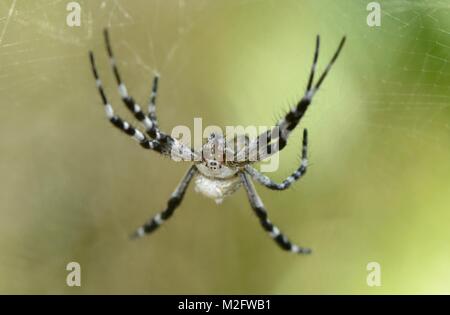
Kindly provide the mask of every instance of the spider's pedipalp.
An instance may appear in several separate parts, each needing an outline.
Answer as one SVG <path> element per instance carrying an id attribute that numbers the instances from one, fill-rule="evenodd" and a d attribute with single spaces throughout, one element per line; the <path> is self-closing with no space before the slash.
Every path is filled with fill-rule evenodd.
<path id="1" fill-rule="evenodd" d="M 288 251 L 299 254 L 307 254 L 311 253 L 311 249 L 298 246 L 294 244 L 269 220 L 267 212 L 261 199 L 257 193 L 255 188 L 253 184 L 247 174 L 241 172 L 239 174 L 242 182 L 245 189 L 252 208 L 259 219 L 262 226 L 282 249 Z"/>
<path id="2" fill-rule="evenodd" d="M 307 129 L 304 129 L 303 135 L 301 164 L 299 168 L 289 176 L 281 183 L 277 183 L 275 182 L 265 175 L 261 173 L 251 166 L 247 165 L 244 167 L 245 171 L 261 184 L 270 189 L 275 190 L 284 190 L 290 187 L 294 182 L 298 180 L 306 174 L 307 169 L 308 165 L 307 148 L 308 138 Z"/>
<path id="3" fill-rule="evenodd" d="M 160 225 L 171 217 L 176 209 L 182 201 L 185 193 L 192 178 L 197 172 L 197 168 L 193 164 L 183 178 L 171 196 L 167 203 L 166 209 L 161 212 L 157 214 L 135 232 L 131 236 L 131 238 L 138 238 L 150 233 L 156 230 Z"/>

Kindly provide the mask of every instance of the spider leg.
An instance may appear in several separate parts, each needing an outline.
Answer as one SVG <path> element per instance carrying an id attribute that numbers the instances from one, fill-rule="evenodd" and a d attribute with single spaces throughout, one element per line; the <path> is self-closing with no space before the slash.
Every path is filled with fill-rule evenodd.
<path id="1" fill-rule="evenodd" d="M 167 203 L 166 209 L 156 215 L 133 233 L 131 237 L 133 238 L 138 238 L 150 233 L 157 229 L 163 222 L 167 220 L 171 217 L 175 210 L 181 203 L 185 193 L 192 178 L 197 173 L 197 169 L 195 165 L 192 165 L 183 178 L 171 196 Z"/>
<path id="2" fill-rule="evenodd" d="M 159 78 L 159 74 L 156 74 L 154 77 L 152 86 L 152 90 L 149 101 L 148 108 L 148 117 L 151 121 L 155 129 L 155 130 L 159 130 L 157 117 L 156 114 L 156 102 L 158 87 Z"/>
<path id="3" fill-rule="evenodd" d="M 109 34 L 106 28 L 104 32 L 105 43 L 110 62 L 118 88 L 119 93 L 123 102 L 130 111 L 134 114 L 135 118 L 141 122 L 145 126 L 146 130 L 152 130 L 153 126 L 152 122 L 148 118 L 141 109 L 141 108 L 129 94 L 127 89 L 125 85 L 122 81 L 120 74 L 118 70 L 112 49 L 110 43 Z"/>
<path id="4" fill-rule="evenodd" d="M 280 121 L 277 124 L 275 128 L 260 135 L 251 145 L 250 149 L 253 150 L 257 147 L 261 148 L 261 143 L 263 146 L 267 145 L 264 152 L 258 154 L 258 161 L 262 160 L 275 153 L 282 150 L 285 146 L 290 133 L 298 124 L 301 119 L 304 115 L 312 101 L 312 98 L 320 87 L 339 55 L 342 49 L 346 39 L 345 35 L 342 39 L 338 47 L 330 61 L 321 75 L 315 85 L 313 85 L 314 76 L 316 71 L 317 62 L 319 53 L 320 37 L 317 35 L 316 42 L 316 46 L 307 87 L 304 95 L 294 108 Z M 277 139 L 274 144 L 270 142 Z"/>
<path id="5" fill-rule="evenodd" d="M 307 129 L 304 129 L 303 136 L 302 153 L 301 164 L 299 168 L 293 173 L 289 176 L 281 183 L 277 183 L 273 181 L 268 177 L 258 171 L 250 165 L 245 165 L 244 170 L 249 174 L 257 181 L 261 184 L 270 189 L 277 190 L 284 190 L 290 187 L 292 183 L 298 180 L 306 173 L 308 164 L 307 151 L 308 138 L 307 133 Z"/>
<path id="6" fill-rule="evenodd" d="M 148 135 L 152 138 L 157 140 L 165 151 L 170 152 L 171 157 L 176 161 L 185 160 L 191 161 L 197 158 L 194 152 L 179 141 L 160 131 L 157 125 L 156 116 L 154 116 L 155 119 L 145 115 L 141 108 L 129 94 L 127 89 L 122 80 L 116 64 L 111 44 L 110 43 L 109 34 L 107 28 L 104 31 L 105 44 L 110 61 L 111 66 L 118 86 L 119 93 L 123 102 L 136 119 L 140 121 L 144 126 Z M 152 89 L 156 98 L 157 82 L 158 80 L 156 76 Z M 153 100 L 157 99 L 152 97 Z"/>
<path id="7" fill-rule="evenodd" d="M 150 100 L 149 109 L 150 110 L 149 115 L 145 115 L 139 104 L 135 101 L 133 97 L 128 94 L 128 89 L 122 80 L 116 63 L 110 40 L 108 29 L 104 29 L 104 37 L 106 49 L 110 60 L 110 62 L 118 88 L 119 93 L 123 102 L 133 115 L 138 120 L 145 126 L 147 134 L 151 137 L 161 141 L 163 143 L 170 142 L 174 140 L 168 135 L 159 130 L 156 118 L 154 105 L 156 100 L 156 96 L 159 76 L 155 76 L 152 89 L 152 95 Z"/>
<path id="8" fill-rule="evenodd" d="M 106 115 L 110 122 L 116 127 L 123 132 L 132 137 L 139 142 L 142 147 L 156 151 L 160 153 L 165 153 L 159 141 L 155 140 L 150 140 L 139 130 L 126 121 L 114 114 L 114 111 L 112 106 L 109 102 L 104 91 L 101 81 L 98 74 L 93 53 L 89 51 L 91 65 L 94 77 L 95 77 L 97 87 L 103 103 L 105 110 Z"/>
<path id="9" fill-rule="evenodd" d="M 311 249 L 307 248 L 300 247 L 290 242 L 274 224 L 269 220 L 267 212 L 262 201 L 256 191 L 253 184 L 247 174 L 241 172 L 239 174 L 242 181 L 248 197 L 252 208 L 259 219 L 262 226 L 270 235 L 279 246 L 284 250 L 300 254 L 307 254 L 311 253 Z"/>

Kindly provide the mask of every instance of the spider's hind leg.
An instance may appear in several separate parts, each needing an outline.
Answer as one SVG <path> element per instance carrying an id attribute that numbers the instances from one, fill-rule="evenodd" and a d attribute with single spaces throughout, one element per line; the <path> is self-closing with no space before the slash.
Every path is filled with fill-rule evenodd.
<path id="1" fill-rule="evenodd" d="M 241 180 L 247 193 L 250 203 L 255 213 L 259 219 L 262 226 L 270 235 L 279 246 L 284 250 L 300 254 L 307 254 L 311 253 L 311 249 L 298 246 L 294 244 L 283 235 L 281 231 L 269 220 L 267 212 L 262 201 L 256 191 L 251 181 L 246 174 L 241 172 L 240 174 Z"/>
<path id="2" fill-rule="evenodd" d="M 176 209 L 182 201 L 185 193 L 191 180 L 197 172 L 197 169 L 195 165 L 192 165 L 179 184 L 171 196 L 167 203 L 166 209 L 156 215 L 147 222 L 141 227 L 134 232 L 131 236 L 131 238 L 138 238 L 150 233 L 156 230 L 162 223 L 170 218 L 173 214 Z"/>

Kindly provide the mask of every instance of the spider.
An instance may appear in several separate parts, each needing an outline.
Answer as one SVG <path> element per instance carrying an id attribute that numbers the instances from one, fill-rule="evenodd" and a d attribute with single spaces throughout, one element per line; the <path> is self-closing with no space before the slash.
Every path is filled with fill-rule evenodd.
<path id="1" fill-rule="evenodd" d="M 159 75 L 154 76 L 151 94 L 148 103 L 147 115 L 128 93 L 127 89 L 120 76 L 111 46 L 107 28 L 104 29 L 104 37 L 106 48 L 121 98 L 124 104 L 145 129 L 145 134 L 131 124 L 115 114 L 113 108 L 104 91 L 96 66 L 93 51 L 89 52 L 91 67 L 102 102 L 108 119 L 118 129 L 133 138 L 144 148 L 172 158 L 182 158 L 194 161 L 168 200 L 166 208 L 154 216 L 132 234 L 132 238 L 137 238 L 153 232 L 163 223 L 170 218 L 181 203 L 190 182 L 194 179 L 197 191 L 219 203 L 226 197 L 230 195 L 243 186 L 247 194 L 251 206 L 263 228 L 283 250 L 301 254 L 310 254 L 311 249 L 293 244 L 270 220 L 266 209 L 253 184 L 252 179 L 272 190 L 285 190 L 306 173 L 308 164 L 307 152 L 308 138 L 307 128 L 303 130 L 301 166 L 281 183 L 275 182 L 252 167 L 252 163 L 260 161 L 280 151 L 286 146 L 288 137 L 292 130 L 296 127 L 311 103 L 313 97 L 321 85 L 337 58 L 346 40 L 345 35 L 341 40 L 339 45 L 332 58 L 315 84 L 313 84 L 319 52 L 320 36 L 316 37 L 315 51 L 307 85 L 304 95 L 292 109 L 276 124 L 275 128 L 261 134 L 251 141 L 246 137 L 244 148 L 233 153 L 234 159 L 224 159 L 224 153 L 228 147 L 228 143 L 223 136 L 212 133 L 199 152 L 186 146 L 168 134 L 160 130 L 156 114 L 156 103 Z M 256 159 L 249 159 L 250 154 L 256 152 Z"/>

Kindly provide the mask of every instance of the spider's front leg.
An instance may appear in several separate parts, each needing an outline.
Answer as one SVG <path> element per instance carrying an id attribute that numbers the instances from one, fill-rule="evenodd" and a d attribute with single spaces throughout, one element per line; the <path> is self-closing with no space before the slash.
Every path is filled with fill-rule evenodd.
<path id="1" fill-rule="evenodd" d="M 262 226 L 270 235 L 279 246 L 284 250 L 300 254 L 307 254 L 311 253 L 311 249 L 307 248 L 300 247 L 290 242 L 274 224 L 269 220 L 267 212 L 261 199 L 257 193 L 255 188 L 253 184 L 247 174 L 241 172 L 239 174 L 242 182 L 246 191 L 252 208 L 259 219 Z"/>
<path id="2" fill-rule="evenodd" d="M 148 116 L 144 113 L 139 104 L 135 101 L 133 97 L 128 94 L 128 90 L 121 78 L 116 62 L 110 41 L 109 33 L 107 29 L 103 31 L 106 49 L 110 60 L 110 64 L 117 84 L 119 93 L 123 102 L 130 111 L 135 117 L 138 120 L 145 126 L 147 134 L 156 139 L 161 140 L 170 140 L 170 137 L 160 132 L 158 126 L 154 108 L 156 97 L 159 76 L 157 74 L 154 79 L 151 98 L 149 106 L 151 112 Z"/>
<path id="3" fill-rule="evenodd" d="M 105 42 L 110 62 L 118 87 L 119 93 L 125 105 L 134 115 L 134 117 L 144 125 L 146 133 L 155 140 L 149 140 L 145 137 L 145 143 L 157 144 L 159 151 L 170 156 L 173 159 L 177 161 L 186 160 L 192 161 L 198 158 L 192 150 L 177 140 L 159 130 L 155 110 L 155 105 L 158 82 L 158 75 L 154 79 L 149 107 L 149 116 L 145 115 L 141 108 L 128 93 L 126 86 L 122 81 L 118 70 L 109 39 L 108 31 L 105 28 L 104 32 Z M 92 67 L 103 102 L 106 103 L 106 98 L 98 76 L 94 61 L 93 53 L 90 52 Z M 121 123 L 122 119 L 115 119 L 115 125 L 120 129 L 126 128 L 130 134 L 134 130 L 138 130 L 135 128 L 129 128 L 130 124 L 126 122 Z M 113 114 L 111 106 L 107 106 L 107 115 Z M 138 131 L 135 132 L 141 137 L 142 133 Z"/>
<path id="4" fill-rule="evenodd" d="M 343 37 L 339 45 L 332 58 L 319 78 L 315 85 L 313 85 L 316 68 L 318 59 L 320 42 L 320 37 L 317 35 L 316 42 L 316 46 L 308 82 L 306 90 L 303 96 L 296 106 L 292 108 L 289 112 L 282 120 L 278 122 L 275 128 L 259 135 L 250 145 L 249 151 L 258 150 L 258 162 L 281 150 L 285 147 L 289 135 L 299 122 L 304 115 L 312 101 L 313 97 L 320 87 L 339 55 L 345 43 L 346 37 Z M 260 152 L 261 146 L 264 152 Z M 270 142 L 274 140 L 274 144 Z"/>
<path id="5" fill-rule="evenodd" d="M 261 184 L 270 189 L 277 190 L 284 190 L 290 187 L 292 183 L 298 180 L 306 173 L 308 164 L 307 151 L 308 140 L 308 136 L 307 129 L 304 129 L 303 135 L 301 164 L 299 168 L 293 173 L 289 176 L 281 183 L 277 183 L 273 181 L 268 177 L 258 171 L 250 165 L 246 165 L 244 168 L 246 172 L 252 176 L 252 178 L 259 182 Z"/>
<path id="6" fill-rule="evenodd" d="M 138 238 L 150 233 L 157 229 L 163 222 L 167 220 L 171 217 L 175 210 L 181 203 L 185 193 L 191 180 L 197 172 L 197 169 L 195 165 L 192 165 L 179 184 L 175 190 L 172 194 L 167 204 L 166 209 L 156 215 L 136 231 L 131 237 L 134 238 Z"/>
<path id="7" fill-rule="evenodd" d="M 103 86 L 98 74 L 93 53 L 89 52 L 90 60 L 92 69 L 96 82 L 97 87 L 103 103 L 105 110 L 106 115 L 110 122 L 117 128 L 128 135 L 132 137 L 139 142 L 142 147 L 156 151 L 160 153 L 166 153 L 163 147 L 158 140 L 150 140 L 140 131 L 129 123 L 118 116 L 114 114 L 114 111 L 112 106 L 109 102 L 104 91 Z"/>
<path id="8" fill-rule="evenodd" d="M 158 121 L 156 115 L 156 101 L 159 79 L 159 75 L 155 75 L 148 107 L 149 112 L 147 116 L 141 108 L 139 104 L 135 101 L 133 97 L 128 94 L 128 90 L 121 78 L 115 59 L 110 41 L 108 30 L 105 28 L 104 33 L 105 43 L 110 62 L 118 87 L 119 93 L 123 102 L 129 110 L 145 127 L 145 132 L 152 138 L 158 140 L 161 145 L 168 151 L 171 152 L 171 157 L 176 160 L 187 160 L 191 161 L 196 160 L 199 158 L 191 149 L 169 135 L 161 131 L 158 126 Z"/>
<path id="9" fill-rule="evenodd" d="M 156 74 L 154 77 L 152 86 L 152 90 L 149 101 L 148 108 L 148 117 L 151 121 L 153 125 L 155 133 L 154 136 L 157 137 L 160 132 L 158 124 L 158 122 L 156 114 L 156 102 L 158 87 L 159 78 L 159 74 Z"/>

